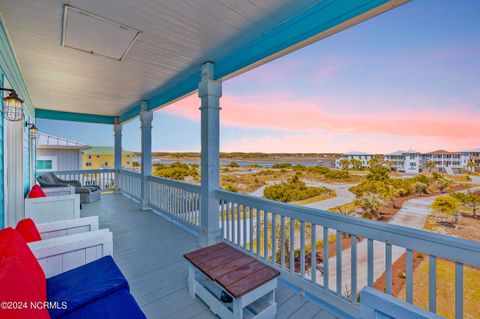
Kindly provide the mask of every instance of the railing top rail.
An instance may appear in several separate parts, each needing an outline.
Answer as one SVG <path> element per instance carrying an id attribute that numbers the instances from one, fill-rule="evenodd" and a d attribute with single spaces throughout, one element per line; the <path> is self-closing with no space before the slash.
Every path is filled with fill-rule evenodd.
<path id="1" fill-rule="evenodd" d="M 164 184 L 174 187 L 182 189 L 193 192 L 195 192 L 199 193 L 201 189 L 200 185 L 174 180 L 156 176 L 148 176 L 147 179 L 154 182 L 158 182 Z"/>
<path id="2" fill-rule="evenodd" d="M 411 228 L 362 219 L 357 217 L 343 215 L 306 207 L 274 201 L 249 195 L 239 194 L 221 190 L 216 190 L 216 198 L 224 200 L 262 210 L 313 223 L 319 225 L 375 240 L 410 249 L 419 251 L 439 257 L 459 262 L 477 267 L 480 267 L 480 243 L 473 241 Z"/>
<path id="3" fill-rule="evenodd" d="M 55 171 L 51 171 L 52 173 L 61 174 L 80 174 L 107 173 L 112 173 L 115 171 L 112 169 L 93 169 L 89 170 L 87 169 L 85 170 L 69 170 Z M 36 175 L 40 175 L 45 174 L 50 172 L 40 172 Z"/>
<path id="4" fill-rule="evenodd" d="M 137 177 L 141 177 L 141 174 L 136 172 L 131 171 L 123 169 L 122 170 L 121 168 L 120 173 L 127 175 L 129 175 Z"/>

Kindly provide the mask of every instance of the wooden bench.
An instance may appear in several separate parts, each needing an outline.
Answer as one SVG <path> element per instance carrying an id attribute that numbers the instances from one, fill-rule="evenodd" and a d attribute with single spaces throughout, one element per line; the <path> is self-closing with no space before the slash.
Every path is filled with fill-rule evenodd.
<path id="1" fill-rule="evenodd" d="M 213 313 L 224 319 L 231 318 L 235 319 L 250 318 L 260 319 L 274 318 L 276 313 L 275 290 L 277 286 L 277 277 L 281 274 L 277 270 L 249 256 L 225 243 L 220 243 L 191 252 L 183 255 L 189 262 L 189 292 L 194 299 L 196 294 L 209 306 Z M 220 297 L 223 290 L 234 299 L 231 303 L 222 302 Z"/>

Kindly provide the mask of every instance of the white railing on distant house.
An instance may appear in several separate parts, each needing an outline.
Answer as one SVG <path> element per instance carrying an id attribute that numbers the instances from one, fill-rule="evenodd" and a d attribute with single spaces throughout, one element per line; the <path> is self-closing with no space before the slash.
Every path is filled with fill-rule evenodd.
<path id="1" fill-rule="evenodd" d="M 85 170 L 63 171 L 54 171 L 53 173 L 60 178 L 66 180 L 76 180 L 80 182 L 84 186 L 91 186 L 96 185 L 100 187 L 102 192 L 106 193 L 115 191 L 115 174 L 113 169 L 97 169 L 95 170 Z"/>
<path id="2" fill-rule="evenodd" d="M 173 219 L 196 231 L 197 231 L 200 223 L 200 185 L 192 184 L 154 176 L 148 176 L 149 201 L 149 205 L 152 209 L 164 214 Z"/>
<path id="3" fill-rule="evenodd" d="M 413 263 L 414 253 L 420 252 L 429 256 L 429 310 L 436 313 L 436 263 L 439 258 L 455 263 L 455 319 L 463 318 L 464 285 L 463 280 L 464 265 L 480 268 L 480 245 L 476 242 L 401 226 L 386 224 L 295 205 L 282 203 L 252 196 L 217 190 L 216 194 L 220 204 L 220 223 L 223 240 L 279 269 L 285 279 L 305 293 L 310 294 L 354 317 L 359 316 L 358 292 L 366 285 L 372 287 L 379 275 L 385 272 L 385 292 L 392 295 L 392 260 L 406 253 L 406 301 L 412 304 L 414 295 L 413 276 Z M 329 239 L 335 242 L 335 251 L 336 257 L 324 258 L 322 262 L 316 263 L 316 252 L 322 250 L 325 257 L 329 255 Z M 351 248 L 343 250 L 342 240 L 347 240 L 351 235 Z M 313 269 L 306 264 L 309 259 L 315 261 Z M 316 248 L 320 239 L 324 244 Z"/>
<path id="4" fill-rule="evenodd" d="M 118 191 L 138 201 L 141 201 L 142 174 L 134 172 L 125 170 L 120 170 L 117 175 L 117 185 Z"/>

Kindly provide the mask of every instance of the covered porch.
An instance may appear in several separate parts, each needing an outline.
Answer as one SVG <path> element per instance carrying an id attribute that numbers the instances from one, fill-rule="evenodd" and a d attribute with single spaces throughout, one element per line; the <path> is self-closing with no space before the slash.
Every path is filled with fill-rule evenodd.
<path id="1" fill-rule="evenodd" d="M 215 318 L 206 305 L 198 299 L 192 299 L 188 293 L 187 280 L 188 273 L 187 264 L 183 254 L 199 248 L 197 238 L 190 233 L 174 225 L 170 222 L 150 211 L 141 211 L 137 203 L 119 194 L 111 194 L 102 196 L 101 201 L 85 205 L 81 213 L 83 217 L 99 215 L 100 228 L 108 228 L 113 232 L 114 240 L 114 258 L 130 283 L 132 293 L 148 318 L 170 318 L 174 316 L 178 318 Z M 302 297 L 281 283 L 276 292 L 276 298 L 278 309 L 278 318 L 319 319 L 332 319 L 333 315 L 314 302 Z"/>
<path id="2" fill-rule="evenodd" d="M 373 313 L 385 304 L 395 304 L 399 312 L 414 317 L 413 255 L 420 251 L 429 256 L 429 313 L 424 318 L 433 318 L 437 308 L 436 261 L 443 258 L 455 264 L 455 318 L 463 318 L 464 266 L 480 267 L 480 248 L 478 243 L 400 226 L 385 224 L 221 190 L 219 186 L 220 162 L 220 128 L 222 82 L 237 75 L 403 4 L 407 0 L 317 1 L 264 1 L 256 5 L 249 1 L 218 1 L 221 5 L 208 1 L 156 1 L 142 3 L 78 1 L 78 6 L 89 8 L 85 11 L 59 2 L 36 3 L 39 14 L 33 16 L 28 1 L 6 1 L 1 4 L 2 84 L 16 90 L 25 101 L 27 123 L 40 119 L 71 121 L 108 125 L 114 129 L 115 167 L 111 170 L 55 172 L 60 177 L 98 185 L 106 192 L 99 202 L 84 205 L 83 216 L 98 215 L 102 226 L 111 229 L 114 237 L 114 257 L 130 282 L 133 294 L 148 318 L 211 318 L 214 314 L 200 301 L 189 297 L 187 289 L 187 271 L 183 253 L 223 241 L 281 272 L 281 284 L 277 290 L 278 318 L 373 318 Z M 197 185 L 152 176 L 152 113 L 190 94 L 197 94 L 201 120 L 201 184 Z M 23 201 L 27 191 L 35 182 L 35 141 L 29 138 L 23 122 L 9 125 L 0 142 L 9 150 L 5 158 L 6 203 L 1 226 L 12 226 L 23 217 Z M 88 17 L 99 23 L 111 24 L 134 35 L 119 56 L 98 43 L 109 39 L 109 35 L 86 47 L 66 40 L 61 15 L 66 29 L 68 13 L 73 18 Z M 122 131 L 125 124 L 138 116 L 141 124 L 141 171 L 135 172 L 122 169 Z M 406 297 L 404 303 L 392 297 L 393 263 L 400 254 L 405 254 Z M 373 288 L 375 280 L 385 273 L 385 291 L 378 294 L 382 302 L 365 306 L 372 311 L 361 313 L 361 308 L 368 300 L 359 300 L 360 291 L 366 287 Z M 317 263 L 317 249 L 329 256 L 329 240 L 335 238 L 335 256 Z M 345 251 L 341 243 L 348 237 L 352 246 Z M 59 42 L 49 41 L 54 36 Z"/>

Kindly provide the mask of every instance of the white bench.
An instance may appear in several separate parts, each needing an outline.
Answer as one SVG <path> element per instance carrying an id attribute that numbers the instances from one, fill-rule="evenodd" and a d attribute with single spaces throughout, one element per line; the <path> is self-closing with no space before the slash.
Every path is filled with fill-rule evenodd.
<path id="1" fill-rule="evenodd" d="M 37 227 L 43 240 L 28 244 L 33 253 L 39 262 L 47 278 L 51 277 L 64 272 L 78 267 L 107 255 L 113 255 L 113 237 L 111 232 L 107 229 L 98 230 L 98 216 L 82 218 L 72 220 L 68 220 L 45 224 L 38 224 Z"/>
<path id="2" fill-rule="evenodd" d="M 66 187 L 64 188 L 58 188 L 47 190 L 47 197 L 33 198 L 25 198 L 25 218 L 32 218 L 37 223 L 47 223 L 61 220 L 76 219 L 80 217 L 80 195 L 73 193 L 76 191 L 71 192 L 71 188 Z M 63 195 L 48 195 L 51 194 L 58 194 L 60 193 Z"/>

